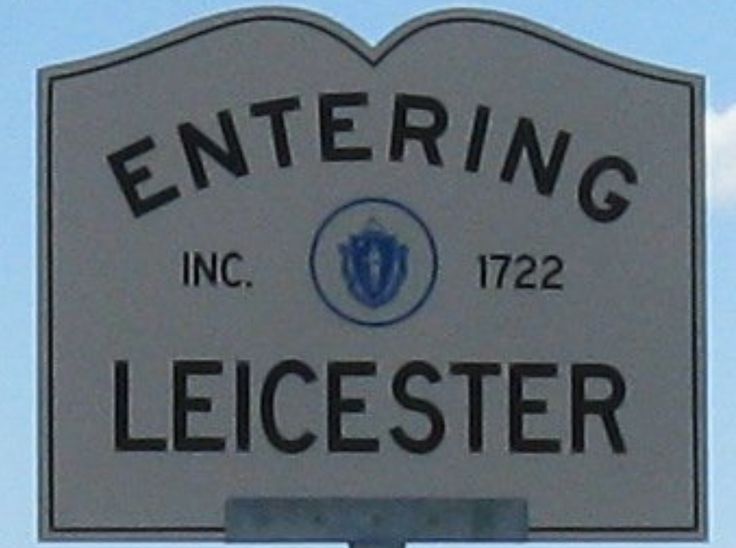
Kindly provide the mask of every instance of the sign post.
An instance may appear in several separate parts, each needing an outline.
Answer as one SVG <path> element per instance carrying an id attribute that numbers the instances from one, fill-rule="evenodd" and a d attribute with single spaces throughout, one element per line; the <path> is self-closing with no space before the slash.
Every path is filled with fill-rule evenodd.
<path id="1" fill-rule="evenodd" d="M 374 48 L 331 20 L 300 10 L 263 9 L 221 14 L 110 54 L 42 70 L 40 77 L 40 530 L 42 539 L 223 539 L 234 534 L 250 539 L 345 538 L 372 515 L 400 539 L 492 539 L 494 501 L 516 500 L 514 533 L 532 539 L 702 539 L 706 535 L 703 166 L 703 82 L 700 77 L 621 58 L 516 17 L 478 10 L 454 10 L 423 16 L 400 27 Z M 256 507 L 272 513 L 280 527 L 255 527 Z"/>

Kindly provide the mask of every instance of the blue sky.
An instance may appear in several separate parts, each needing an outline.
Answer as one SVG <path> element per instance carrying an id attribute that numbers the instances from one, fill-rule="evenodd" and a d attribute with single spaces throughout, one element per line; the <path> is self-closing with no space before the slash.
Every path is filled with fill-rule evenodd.
<path id="1" fill-rule="evenodd" d="M 0 380 L 0 548 L 35 546 L 36 465 L 35 364 L 35 70 L 42 66 L 88 56 L 131 43 L 205 15 L 262 4 L 219 0 L 127 0 L 122 2 L 69 0 L 3 0 L 0 21 L 0 198 L 2 221 L 0 225 Z M 736 196 L 736 4 L 731 0 L 688 1 L 676 0 L 594 0 L 446 2 L 410 0 L 351 2 L 316 0 L 301 2 L 278 2 L 271 0 L 268 4 L 302 7 L 330 15 L 373 43 L 405 20 L 423 12 L 455 6 L 492 8 L 525 16 L 601 47 L 647 61 L 705 74 L 708 88 L 710 155 L 708 214 L 708 263 L 709 327 L 711 545 L 724 547 L 736 544 L 736 466 L 733 462 L 736 445 L 732 398 L 736 388 L 736 338 L 731 336 L 730 326 L 736 325 L 736 294 L 730 285 L 736 276 Z"/>

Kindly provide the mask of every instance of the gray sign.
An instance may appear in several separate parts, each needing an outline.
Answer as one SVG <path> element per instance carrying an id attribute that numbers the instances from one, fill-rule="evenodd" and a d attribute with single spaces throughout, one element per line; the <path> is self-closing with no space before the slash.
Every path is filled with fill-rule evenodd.
<path id="1" fill-rule="evenodd" d="M 40 376 L 41 534 L 43 538 L 223 538 L 225 502 L 238 498 L 525 499 L 533 539 L 703 538 L 705 534 L 705 356 L 703 241 L 703 81 L 699 77 L 626 60 L 514 17 L 476 10 L 447 11 L 413 20 L 373 47 L 332 21 L 298 10 L 238 11 L 201 21 L 117 52 L 44 70 L 40 79 Z"/>

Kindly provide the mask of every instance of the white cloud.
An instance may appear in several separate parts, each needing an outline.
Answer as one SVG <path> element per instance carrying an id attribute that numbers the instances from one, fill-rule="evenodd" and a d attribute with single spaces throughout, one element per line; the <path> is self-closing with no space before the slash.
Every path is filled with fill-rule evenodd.
<path id="1" fill-rule="evenodd" d="M 707 113 L 706 120 L 707 172 L 708 196 L 710 204 L 716 207 L 736 205 L 736 103 L 725 110 L 719 112 L 712 110 Z"/>

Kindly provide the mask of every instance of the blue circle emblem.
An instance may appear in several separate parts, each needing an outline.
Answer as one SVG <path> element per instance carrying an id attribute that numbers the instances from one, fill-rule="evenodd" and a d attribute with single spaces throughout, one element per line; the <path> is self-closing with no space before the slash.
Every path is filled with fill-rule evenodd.
<path id="1" fill-rule="evenodd" d="M 436 282 L 438 267 L 437 248 L 430 231 L 424 221 L 412 210 L 399 202 L 384 198 L 363 198 L 346 203 L 328 215 L 318 228 L 313 239 L 309 260 L 310 273 L 317 293 L 326 306 L 340 317 L 354 324 L 371 327 L 381 327 L 391 325 L 409 318 L 426 302 Z"/>

